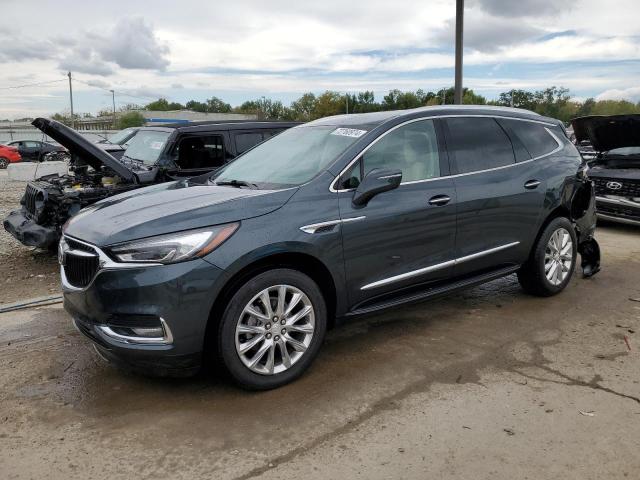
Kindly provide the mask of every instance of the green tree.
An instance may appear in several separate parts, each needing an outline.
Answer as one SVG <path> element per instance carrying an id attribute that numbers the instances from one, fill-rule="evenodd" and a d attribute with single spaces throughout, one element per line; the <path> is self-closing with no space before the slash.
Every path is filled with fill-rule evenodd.
<path id="1" fill-rule="evenodd" d="M 302 121 L 306 122 L 314 119 L 317 104 L 317 100 L 314 94 L 309 92 L 304 94 L 292 103 L 290 108 L 294 119 L 298 121 Z"/>
<path id="2" fill-rule="evenodd" d="M 212 113 L 229 113 L 232 109 L 231 105 L 223 101 L 217 97 L 214 96 L 206 100 L 207 112 Z"/>
<path id="3" fill-rule="evenodd" d="M 157 100 L 146 105 L 145 109 L 152 111 L 165 111 L 178 110 L 185 109 L 183 105 L 177 102 L 169 102 L 166 98 L 161 98 Z"/>
<path id="4" fill-rule="evenodd" d="M 143 115 L 139 112 L 133 111 L 125 113 L 117 118 L 116 126 L 118 129 L 122 129 L 132 127 L 136 127 L 143 126 L 146 121 Z"/>

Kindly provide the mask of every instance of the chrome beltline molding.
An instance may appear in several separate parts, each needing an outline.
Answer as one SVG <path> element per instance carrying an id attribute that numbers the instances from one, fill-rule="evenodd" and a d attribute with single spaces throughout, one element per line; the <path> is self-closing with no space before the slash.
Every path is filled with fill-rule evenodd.
<path id="1" fill-rule="evenodd" d="M 342 219 L 332 220 L 318 223 L 307 225 L 300 227 L 300 230 L 306 233 L 310 234 L 314 234 L 318 229 L 329 226 L 342 224 L 343 223 L 364 220 L 367 216 L 360 216 L 358 217 L 354 217 Z"/>
<path id="2" fill-rule="evenodd" d="M 513 247 L 519 244 L 521 242 L 518 241 L 503 245 L 497 247 L 458 258 L 412 271 L 386 278 L 378 281 L 367 284 L 361 287 L 361 290 L 367 290 L 386 285 L 434 271 L 450 267 L 468 261 L 488 255 Z"/>

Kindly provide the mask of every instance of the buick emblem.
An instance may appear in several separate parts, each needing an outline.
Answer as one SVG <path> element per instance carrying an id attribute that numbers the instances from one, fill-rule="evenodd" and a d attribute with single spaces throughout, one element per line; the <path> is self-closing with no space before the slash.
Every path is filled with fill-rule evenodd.
<path id="1" fill-rule="evenodd" d="M 623 187 L 622 183 L 613 181 L 611 181 L 606 184 L 606 187 L 611 190 L 619 190 Z"/>

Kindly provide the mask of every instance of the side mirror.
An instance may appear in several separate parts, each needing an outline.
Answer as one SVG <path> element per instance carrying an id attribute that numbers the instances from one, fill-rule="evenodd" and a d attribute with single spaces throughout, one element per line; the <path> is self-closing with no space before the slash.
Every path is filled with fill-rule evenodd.
<path id="1" fill-rule="evenodd" d="M 395 189 L 400 185 L 402 178 L 402 171 L 397 169 L 372 169 L 365 177 L 356 190 L 352 202 L 355 206 L 363 206 L 367 204 L 371 198 L 380 193 Z"/>

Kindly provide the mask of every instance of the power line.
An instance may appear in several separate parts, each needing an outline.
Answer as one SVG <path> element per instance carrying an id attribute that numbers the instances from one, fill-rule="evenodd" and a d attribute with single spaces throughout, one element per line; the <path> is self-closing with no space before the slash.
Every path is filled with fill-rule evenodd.
<path id="1" fill-rule="evenodd" d="M 38 86 L 43 85 L 60 82 L 66 81 L 66 79 L 61 79 L 57 80 L 53 80 L 49 81 L 32 83 L 28 84 L 17 85 L 4 87 L 0 87 L 0 90 L 4 90 L 13 89 L 23 88 L 33 86 Z"/>

